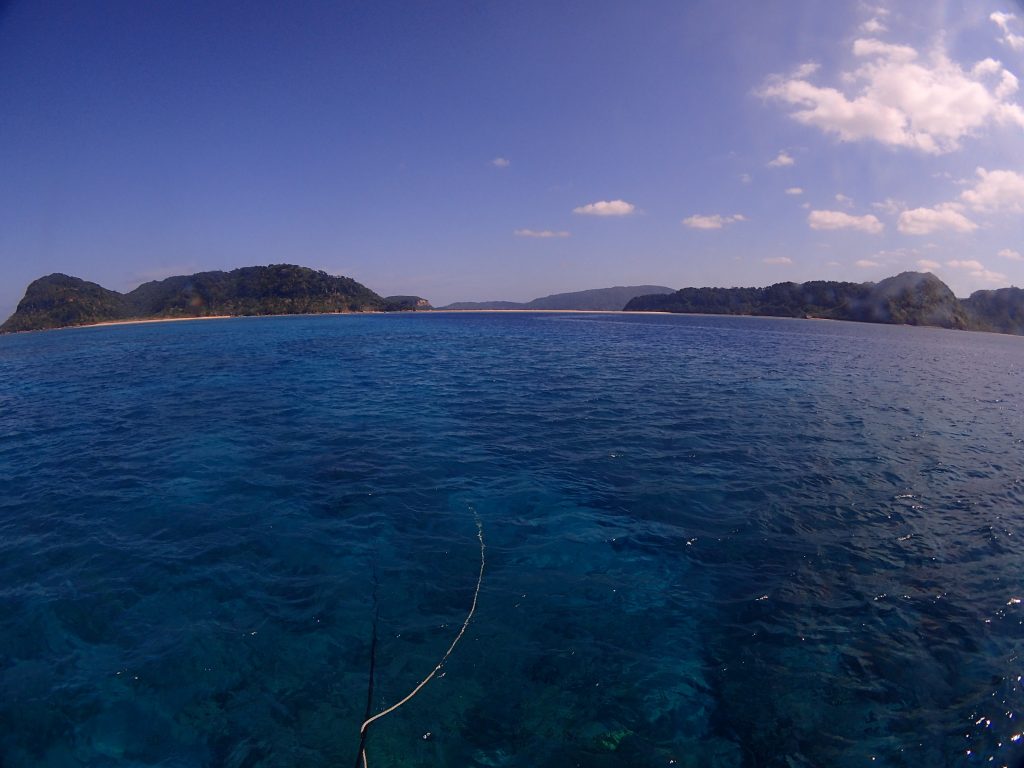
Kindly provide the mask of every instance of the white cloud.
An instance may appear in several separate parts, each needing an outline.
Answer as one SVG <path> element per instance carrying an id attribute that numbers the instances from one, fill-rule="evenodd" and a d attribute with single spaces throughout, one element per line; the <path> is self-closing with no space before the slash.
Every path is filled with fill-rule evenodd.
<path id="1" fill-rule="evenodd" d="M 961 206 L 954 203 L 944 203 L 932 208 L 919 208 L 903 211 L 899 217 L 897 227 L 900 233 L 914 235 L 925 235 L 940 231 L 951 231 L 961 233 L 970 232 L 977 229 L 977 225 L 960 212 Z"/>
<path id="2" fill-rule="evenodd" d="M 991 270 L 986 269 L 970 273 L 972 274 L 970 275 L 985 282 L 994 283 L 1005 283 L 1008 279 L 1005 274 L 996 272 Z"/>
<path id="3" fill-rule="evenodd" d="M 999 82 L 995 89 L 995 95 L 1001 99 L 1009 97 L 1019 89 L 1019 79 L 1011 72 L 1004 69 L 1001 63 L 991 58 L 987 58 L 976 63 L 972 69 L 972 73 L 976 76 L 999 75 Z"/>
<path id="4" fill-rule="evenodd" d="M 854 40 L 853 51 L 854 55 L 862 58 L 877 57 L 882 57 L 893 60 L 904 62 L 912 61 L 918 57 L 917 51 L 910 46 L 887 43 L 872 38 Z"/>
<path id="5" fill-rule="evenodd" d="M 510 161 L 503 157 L 496 157 L 491 161 L 491 165 L 498 168 L 506 168 L 510 166 Z"/>
<path id="6" fill-rule="evenodd" d="M 876 141 L 889 146 L 912 148 L 926 153 L 939 154 L 957 150 L 963 138 L 974 135 L 990 124 L 1014 124 L 1024 129 L 1024 108 L 1009 100 L 1017 79 L 997 62 L 989 60 L 971 70 L 965 70 L 938 46 L 928 57 L 921 57 L 914 48 L 869 38 L 855 40 L 852 53 L 863 63 L 839 77 L 847 89 L 815 85 L 802 73 L 771 77 L 760 91 L 764 97 L 779 101 L 792 108 L 790 115 L 797 121 L 835 135 L 842 141 Z"/>
<path id="7" fill-rule="evenodd" d="M 878 262 L 872 260 L 866 259 L 860 259 L 855 262 L 855 266 L 862 268 L 872 268 L 880 266 Z"/>
<path id="8" fill-rule="evenodd" d="M 514 231 L 515 236 L 534 238 L 565 238 L 570 236 L 569 231 L 538 230 L 524 229 L 518 229 Z"/>
<path id="9" fill-rule="evenodd" d="M 1002 42 L 1016 51 L 1020 51 L 1024 50 L 1024 35 L 1014 33 L 1011 29 L 1012 26 L 1016 26 L 1016 21 L 1017 17 L 1015 15 L 1001 12 L 993 12 L 988 18 L 998 25 L 1003 33 Z"/>
<path id="10" fill-rule="evenodd" d="M 739 177 L 741 183 L 745 184 L 749 184 L 752 182 L 752 178 L 750 174 L 746 173 L 742 173 Z"/>
<path id="11" fill-rule="evenodd" d="M 963 269 L 977 271 L 984 270 L 985 268 L 983 264 L 976 260 L 950 260 L 946 262 L 948 266 L 955 269 Z"/>
<path id="12" fill-rule="evenodd" d="M 635 205 L 622 200 L 614 200 L 612 201 L 601 201 L 577 207 L 573 209 L 574 213 L 585 215 L 606 216 L 623 216 L 632 214 L 635 210 Z"/>
<path id="13" fill-rule="evenodd" d="M 820 65 L 817 62 L 809 61 L 798 66 L 792 73 L 792 77 L 800 79 L 808 77 L 814 74 L 820 69 Z"/>
<path id="14" fill-rule="evenodd" d="M 872 203 L 872 207 L 885 213 L 891 215 L 897 215 L 907 208 L 907 204 L 903 201 L 896 200 L 892 198 L 886 198 L 884 201 Z"/>
<path id="15" fill-rule="evenodd" d="M 999 251 L 997 255 L 1002 258 L 1014 261 L 1020 261 L 1024 260 L 1024 256 L 1018 251 L 1006 248 Z"/>
<path id="16" fill-rule="evenodd" d="M 861 31 L 871 34 L 875 34 L 887 31 L 887 26 L 876 17 L 874 17 L 860 25 Z"/>
<path id="17" fill-rule="evenodd" d="M 986 212 L 1002 212 L 1019 213 L 1024 212 L 1024 176 L 1013 171 L 1007 170 L 988 171 L 979 167 L 976 171 L 979 178 L 974 187 L 961 193 L 961 199 L 975 210 Z"/>
<path id="18" fill-rule="evenodd" d="M 942 265 L 940 263 L 932 260 L 926 259 L 919 259 L 916 263 L 918 267 L 927 270 L 932 270 L 939 269 Z"/>
<path id="19" fill-rule="evenodd" d="M 854 216 L 841 211 L 813 210 L 808 217 L 808 224 L 812 229 L 819 230 L 854 229 L 873 234 L 877 234 L 883 231 L 884 225 L 873 215 Z"/>
<path id="20" fill-rule="evenodd" d="M 853 199 L 841 193 L 837 193 L 834 197 L 837 202 L 842 205 L 849 207 L 853 207 Z"/>
<path id="21" fill-rule="evenodd" d="M 804 191 L 801 187 L 790 187 L 785 190 L 785 194 L 795 196 L 802 195 Z"/>
<path id="22" fill-rule="evenodd" d="M 734 214 L 730 216 L 724 216 L 719 214 L 709 215 L 703 215 L 695 214 L 681 221 L 686 227 L 705 230 L 720 229 L 729 224 L 745 221 L 747 219 L 741 214 Z"/>
<path id="23" fill-rule="evenodd" d="M 765 264 L 774 265 L 788 265 L 793 263 L 791 258 L 782 256 L 778 257 L 773 257 L 763 258 L 762 260 Z"/>
<path id="24" fill-rule="evenodd" d="M 969 275 L 976 279 L 991 283 L 997 283 L 1007 281 L 1006 275 L 988 269 L 977 260 L 951 260 L 946 262 L 950 268 L 964 270 L 968 271 Z"/>
<path id="25" fill-rule="evenodd" d="M 795 160 L 785 151 L 780 151 L 774 159 L 768 162 L 768 167 L 785 167 L 795 165 Z"/>

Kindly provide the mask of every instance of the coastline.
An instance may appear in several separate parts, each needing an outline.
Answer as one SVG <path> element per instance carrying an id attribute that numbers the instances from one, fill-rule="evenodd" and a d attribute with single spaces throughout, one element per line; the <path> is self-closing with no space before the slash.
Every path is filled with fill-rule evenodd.
<path id="1" fill-rule="evenodd" d="M 228 319 L 239 316 L 231 315 L 216 315 L 212 316 L 184 317 L 134 319 L 107 321 L 82 325 L 70 326 L 64 326 L 57 328 L 39 330 L 63 330 L 71 328 L 85 328 L 156 323 L 188 321 L 189 320 L 205 320 Z"/>
<path id="2" fill-rule="evenodd" d="M 650 311 L 600 310 L 560 309 L 435 309 L 420 313 L 425 314 L 448 314 L 471 313 L 530 313 L 549 314 L 553 313 L 580 314 L 623 314 L 630 315 L 653 314 L 661 315 L 674 314 L 666 311 Z"/>
<path id="3" fill-rule="evenodd" d="M 555 309 L 468 309 L 464 310 L 432 310 L 377 312 L 338 312 L 249 315 L 214 315 L 187 317 L 147 318 L 104 321 L 95 323 L 9 332 L 10 334 L 31 333 L 117 326 L 207 320 L 218 320 L 248 318 L 292 317 L 351 316 L 392 314 L 393 315 L 464 314 L 497 313 L 574 314 L 670 315 L 675 313 L 656 311 L 588 310 Z"/>
<path id="4" fill-rule="evenodd" d="M 15 335 L 55 331 L 191 321 L 220 320 L 246 318 L 315 317 L 376 315 L 424 315 L 437 314 L 444 315 L 467 314 L 569 314 L 680 316 L 714 318 L 732 317 L 737 318 L 788 320 L 805 320 L 844 324 L 889 325 L 937 330 L 961 330 L 971 333 L 984 333 L 1002 336 L 1020 336 L 1017 334 L 968 329 L 945 329 L 940 326 L 878 323 L 837 319 L 817 316 L 799 317 L 785 317 L 766 315 L 729 314 L 717 313 L 686 313 L 650 310 L 627 311 L 623 310 L 532 309 L 432 309 L 426 310 L 302 313 L 255 315 L 217 315 L 116 320 L 95 323 L 9 332 L 1 335 Z"/>
<path id="5" fill-rule="evenodd" d="M 659 311 L 590 310 L 559 309 L 469 309 L 465 310 L 440 310 L 339 312 L 299 313 L 255 315 L 216 315 L 188 317 L 133 319 L 111 321 L 39 330 L 64 330 L 72 328 L 86 328 L 186 321 L 195 320 L 217 320 L 246 318 L 289 317 L 352 316 L 389 314 L 394 315 L 413 315 L 473 313 L 524 313 L 547 314 L 556 313 L 581 314 L 669 315 L 674 313 Z"/>

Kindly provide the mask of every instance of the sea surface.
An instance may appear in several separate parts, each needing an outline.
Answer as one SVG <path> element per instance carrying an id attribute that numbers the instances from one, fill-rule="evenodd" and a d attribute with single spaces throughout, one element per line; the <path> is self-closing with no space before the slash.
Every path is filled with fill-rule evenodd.
<path id="1" fill-rule="evenodd" d="M 368 727 L 367 766 L 637 767 L 1019 766 L 1024 726 L 1024 338 L 917 328 L 753 318 L 591 314 L 407 314 L 235 319 L 65 330 L 0 337 L 0 766 L 7 768 L 94 766 L 220 766 L 250 768 L 360 766 L 360 724 L 409 694 L 459 638 L 439 673 L 402 706 Z"/>

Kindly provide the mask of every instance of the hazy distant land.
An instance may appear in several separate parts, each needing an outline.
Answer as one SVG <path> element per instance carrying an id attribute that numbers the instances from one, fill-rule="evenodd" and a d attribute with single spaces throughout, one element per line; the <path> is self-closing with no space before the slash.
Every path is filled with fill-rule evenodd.
<path id="1" fill-rule="evenodd" d="M 528 302 L 495 301 L 473 302 L 458 302 L 438 308 L 444 310 L 571 310 L 620 311 L 632 300 L 640 296 L 673 293 L 674 289 L 662 286 L 650 285 L 620 286 L 555 294 L 535 299 Z"/>
<path id="2" fill-rule="evenodd" d="M 441 310 L 532 310 L 635 311 L 815 318 L 1024 334 L 1024 290 L 1016 288 L 977 291 L 968 298 L 959 300 L 942 281 L 931 273 L 905 272 L 873 284 L 834 281 L 784 282 L 760 288 L 685 288 L 675 291 L 663 286 L 621 286 L 550 295 L 527 302 L 463 302 L 447 305 Z M 295 265 L 271 265 L 201 273 L 148 282 L 125 294 L 70 276 L 56 273 L 31 282 L 15 313 L 0 328 L 1 333 L 129 321 L 235 316 L 432 310 L 429 300 L 416 296 L 381 296 L 354 280 Z"/>

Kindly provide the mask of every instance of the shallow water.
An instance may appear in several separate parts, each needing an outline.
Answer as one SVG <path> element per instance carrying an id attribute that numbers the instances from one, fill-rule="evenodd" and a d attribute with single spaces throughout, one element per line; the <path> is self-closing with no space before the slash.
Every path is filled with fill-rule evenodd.
<path id="1" fill-rule="evenodd" d="M 0 338 L 0 766 L 327 766 L 355 764 L 366 703 L 374 615 L 379 615 L 373 710 L 397 702 L 433 669 L 467 615 L 480 563 L 475 517 L 483 524 L 487 559 L 477 613 L 439 677 L 369 731 L 369 766 L 907 766 L 1014 765 L 1022 756 L 1024 599 L 1024 338 L 812 321 L 667 316 L 438 314 L 245 319 L 68 330 Z"/>

